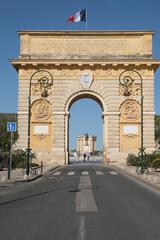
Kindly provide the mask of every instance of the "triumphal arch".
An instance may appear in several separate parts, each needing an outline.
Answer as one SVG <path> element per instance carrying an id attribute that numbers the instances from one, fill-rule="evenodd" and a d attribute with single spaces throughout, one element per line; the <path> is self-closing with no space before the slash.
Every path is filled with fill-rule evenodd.
<path id="1" fill-rule="evenodd" d="M 145 31 L 19 31 L 20 39 L 20 53 L 18 58 L 10 61 L 18 72 L 19 80 L 18 125 L 19 138 L 18 143 L 19 148 L 24 149 L 31 148 L 37 155 L 38 161 L 42 161 L 47 164 L 53 163 L 57 164 L 68 164 L 68 142 L 69 114 L 71 105 L 80 98 L 90 98 L 99 103 L 102 109 L 103 121 L 103 140 L 104 162 L 108 156 L 112 160 L 121 161 L 129 153 L 139 151 L 142 141 L 146 151 L 151 151 L 155 149 L 154 128 L 154 73 L 160 62 L 152 57 L 152 40 L 153 32 Z"/>

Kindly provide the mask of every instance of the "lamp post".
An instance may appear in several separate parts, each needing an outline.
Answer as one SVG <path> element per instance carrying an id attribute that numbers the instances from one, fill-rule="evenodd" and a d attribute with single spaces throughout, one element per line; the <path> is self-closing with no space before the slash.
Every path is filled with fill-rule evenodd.
<path id="1" fill-rule="evenodd" d="M 30 143 L 30 131 L 31 109 L 31 87 L 33 78 L 35 77 L 37 80 L 38 78 L 38 83 L 42 89 L 41 92 L 41 97 L 43 98 L 48 97 L 48 88 L 52 86 L 53 84 L 53 77 L 51 73 L 45 70 L 38 70 L 32 74 L 29 81 L 29 87 L 28 104 L 28 131 L 27 148 L 27 174 L 29 177 L 30 169 L 30 156 L 31 152 Z M 36 76 L 36 74 L 37 75 L 37 79 Z"/>
<path id="2" fill-rule="evenodd" d="M 120 74 L 119 79 L 120 87 L 121 85 L 123 90 L 123 94 L 125 97 L 129 97 L 132 93 L 132 89 L 134 81 L 137 80 L 136 77 L 138 77 L 139 82 L 140 80 L 140 103 L 141 109 L 140 113 L 141 117 L 141 133 L 140 150 L 139 154 L 140 158 L 140 172 L 138 173 L 143 174 L 144 172 L 144 151 L 145 149 L 143 145 L 143 98 L 144 100 L 143 91 L 143 83 L 142 78 L 139 72 L 134 70 L 125 70 Z M 130 75 L 134 75 L 136 76 L 135 79 L 132 79 L 134 78 Z"/>

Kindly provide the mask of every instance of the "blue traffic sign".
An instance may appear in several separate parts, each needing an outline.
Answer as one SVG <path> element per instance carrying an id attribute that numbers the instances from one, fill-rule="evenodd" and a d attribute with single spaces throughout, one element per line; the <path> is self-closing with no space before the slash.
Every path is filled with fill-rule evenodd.
<path id="1" fill-rule="evenodd" d="M 17 128 L 17 123 L 15 122 L 7 122 L 7 131 L 10 132 L 16 132 Z"/>

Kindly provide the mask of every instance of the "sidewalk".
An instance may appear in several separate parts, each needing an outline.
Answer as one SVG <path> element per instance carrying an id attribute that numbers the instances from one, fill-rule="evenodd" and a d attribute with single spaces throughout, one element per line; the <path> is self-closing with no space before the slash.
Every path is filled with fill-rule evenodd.
<path id="1" fill-rule="evenodd" d="M 158 170 L 156 170 L 149 168 L 149 174 L 138 175 L 136 172 L 136 167 L 134 166 L 127 166 L 126 164 L 116 165 L 118 164 L 114 164 L 112 165 L 111 163 L 111 165 L 119 170 L 120 170 L 134 177 L 139 180 L 144 182 L 154 187 L 159 190 L 160 190 L 160 169 Z"/>
<path id="2" fill-rule="evenodd" d="M 9 181 L 8 178 L 8 170 L 6 169 L 2 171 L 0 171 L 0 185 L 8 184 L 11 183 L 32 181 L 38 178 L 52 170 L 57 168 L 58 167 L 60 166 L 47 166 L 43 167 L 43 171 L 41 174 L 41 170 L 39 167 L 38 172 L 38 174 L 37 175 L 33 175 L 29 176 L 22 174 L 22 169 L 15 169 L 11 171 L 11 177 Z"/>

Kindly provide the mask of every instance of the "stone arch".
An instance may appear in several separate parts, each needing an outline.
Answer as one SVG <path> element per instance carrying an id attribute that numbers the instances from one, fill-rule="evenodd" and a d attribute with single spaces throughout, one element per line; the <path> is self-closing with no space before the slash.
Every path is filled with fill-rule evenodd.
<path id="1" fill-rule="evenodd" d="M 84 98 L 90 98 L 94 100 L 101 106 L 102 110 L 102 112 L 106 112 L 106 106 L 105 101 L 101 95 L 93 91 L 83 90 L 76 92 L 68 97 L 68 98 L 65 104 L 65 111 L 68 112 L 73 103 L 78 100 Z"/>

